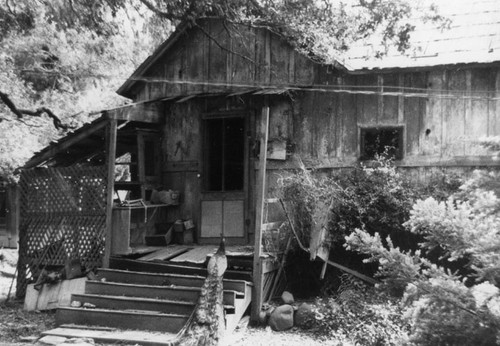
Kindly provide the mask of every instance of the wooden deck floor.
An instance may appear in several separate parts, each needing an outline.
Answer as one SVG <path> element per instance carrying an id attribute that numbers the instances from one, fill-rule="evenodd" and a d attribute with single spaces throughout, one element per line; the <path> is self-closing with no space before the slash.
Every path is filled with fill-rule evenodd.
<path id="1" fill-rule="evenodd" d="M 204 264 L 216 251 L 219 245 L 170 245 L 161 247 L 153 246 L 141 246 L 133 248 L 131 254 L 135 259 L 145 261 L 168 261 L 176 263 L 181 263 Z M 226 255 L 230 257 L 252 258 L 254 253 L 253 246 L 232 245 L 230 246 L 226 246 Z"/>

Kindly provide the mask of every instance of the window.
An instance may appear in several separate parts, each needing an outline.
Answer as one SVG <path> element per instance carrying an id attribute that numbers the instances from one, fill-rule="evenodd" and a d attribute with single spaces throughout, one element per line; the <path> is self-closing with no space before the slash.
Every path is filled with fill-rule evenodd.
<path id="1" fill-rule="evenodd" d="M 245 119 L 242 117 L 227 117 L 223 118 L 207 119 L 204 121 L 205 129 L 205 152 L 204 167 L 205 165 L 204 184 L 205 190 L 210 191 L 239 191 L 243 190 L 244 180 L 244 131 Z"/>
<path id="2" fill-rule="evenodd" d="M 370 128 L 361 128 L 360 135 L 360 148 L 361 160 L 374 160 L 377 155 L 386 155 L 391 158 L 398 160 L 402 159 L 403 153 L 403 127 L 372 127 Z"/>

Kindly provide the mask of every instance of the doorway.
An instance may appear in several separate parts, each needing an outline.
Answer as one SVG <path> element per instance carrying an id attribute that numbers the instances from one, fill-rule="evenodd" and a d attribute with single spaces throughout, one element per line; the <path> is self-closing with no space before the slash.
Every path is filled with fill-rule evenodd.
<path id="1" fill-rule="evenodd" d="M 243 115 L 226 115 L 217 114 L 203 116 L 203 158 L 202 181 L 201 218 L 200 242 L 205 243 L 217 242 L 222 233 L 230 243 L 242 243 L 246 241 L 245 220 L 247 181 L 248 160 L 247 156 L 246 119 Z"/>

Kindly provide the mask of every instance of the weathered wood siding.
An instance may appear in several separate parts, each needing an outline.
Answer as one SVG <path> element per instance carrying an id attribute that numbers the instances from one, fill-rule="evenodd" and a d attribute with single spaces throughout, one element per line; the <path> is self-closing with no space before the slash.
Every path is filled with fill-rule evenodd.
<path id="1" fill-rule="evenodd" d="M 484 67 L 434 68 L 423 71 L 404 70 L 387 73 L 366 72 L 355 75 L 315 63 L 297 52 L 281 38 L 265 29 L 225 24 L 217 20 L 204 20 L 200 25 L 186 30 L 146 72 L 147 83 L 138 83 L 135 87 L 136 101 L 202 92 L 235 91 L 253 86 L 309 86 L 309 90 L 295 91 L 291 100 L 272 95 L 270 139 L 285 138 L 294 144 L 294 152 L 311 165 L 323 167 L 344 167 L 356 163 L 360 156 L 360 129 L 366 127 L 389 126 L 402 126 L 404 130 L 403 159 L 397 164 L 410 167 L 433 166 L 496 165 L 496 160 L 476 142 L 480 137 L 500 135 L 499 102 L 496 98 L 500 97 L 500 76 L 498 64 Z M 179 160 L 169 151 L 181 152 L 175 143 L 180 140 L 190 141 L 199 137 L 199 114 L 187 111 L 167 115 L 166 137 L 167 163 Z M 189 161 L 199 155 L 199 147 L 189 145 L 182 161 Z M 277 162 L 270 167 L 288 167 L 290 162 Z M 333 92 L 332 86 L 352 92 Z M 387 92 L 401 92 L 401 95 L 383 95 Z M 170 124 L 186 126 L 182 131 Z M 365 90 L 376 94 L 362 94 Z M 213 101 L 207 98 L 206 105 Z M 186 101 L 188 105 L 196 102 Z"/>
<path id="2" fill-rule="evenodd" d="M 276 35 L 265 30 L 241 26 L 224 25 L 219 21 L 207 20 L 202 23 L 202 28 L 192 28 L 185 31 L 147 71 L 145 77 L 149 81 L 135 84 L 133 92 L 135 101 L 150 100 L 166 97 L 204 93 L 230 92 L 262 86 L 294 86 L 290 95 L 269 95 L 270 115 L 269 140 L 288 141 L 290 153 L 285 161 L 269 160 L 268 186 L 274 186 L 279 176 L 275 170 L 298 167 L 297 157 L 308 166 L 326 169 L 347 169 L 358 163 L 360 158 L 360 130 L 367 127 L 399 126 L 403 128 L 402 159 L 396 163 L 415 178 L 423 179 L 443 170 L 466 174 L 476 167 L 498 166 L 499 161 L 477 143 L 479 137 L 500 135 L 500 79 L 499 64 L 493 65 L 432 68 L 425 70 L 401 70 L 381 73 L 371 72 L 352 74 L 331 67 L 317 64 L 300 54 Z M 171 212 L 173 218 L 192 218 L 199 226 L 203 148 L 202 113 L 239 109 L 246 111 L 249 117 L 247 135 L 250 144 L 255 143 L 259 117 L 263 96 L 216 97 L 212 95 L 183 100 L 166 101 L 162 116 L 164 120 L 162 149 L 164 154 L 163 179 L 165 187 L 180 190 L 182 197 L 181 207 Z M 255 170 L 250 169 L 248 187 L 249 200 L 254 201 Z M 249 166 L 257 169 L 257 161 L 250 145 Z M 250 202 L 249 220 L 253 219 L 254 205 Z M 386 95 L 387 91 L 401 94 Z"/>
<path id="3" fill-rule="evenodd" d="M 410 167 L 431 166 L 495 166 L 499 163 L 492 154 L 478 144 L 478 138 L 500 135 L 499 101 L 494 99 L 500 95 L 500 73 L 498 67 L 476 67 L 457 69 L 438 69 L 429 71 L 358 75 L 348 75 L 334 72 L 328 80 L 322 73 L 327 73 L 325 69 L 319 69 L 315 80 L 325 83 L 325 91 L 302 91 L 293 97 L 293 101 L 283 100 L 272 105 L 270 138 L 285 137 L 294 144 L 296 154 L 308 165 L 325 168 L 346 167 L 360 161 L 360 128 L 367 127 L 400 126 L 404 128 L 403 158 L 397 165 Z M 342 86 L 353 93 L 327 91 L 326 84 Z M 291 159 L 285 162 L 273 161 L 272 168 L 289 167 L 294 164 Z M 380 93 L 368 95 L 356 93 L 356 90 L 375 91 Z M 402 91 L 402 95 L 382 95 L 386 92 Z"/>
<path id="4" fill-rule="evenodd" d="M 158 60 L 143 77 L 148 81 L 135 84 L 134 101 L 147 100 L 164 97 L 200 92 L 208 92 L 212 93 L 241 88 L 249 88 L 254 86 L 295 84 L 308 85 L 313 82 L 315 66 L 311 60 L 293 50 L 291 46 L 278 36 L 266 30 L 253 28 L 248 26 L 225 24 L 216 20 L 206 20 L 200 23 L 201 29 L 196 27 L 186 30 L 162 58 Z"/>

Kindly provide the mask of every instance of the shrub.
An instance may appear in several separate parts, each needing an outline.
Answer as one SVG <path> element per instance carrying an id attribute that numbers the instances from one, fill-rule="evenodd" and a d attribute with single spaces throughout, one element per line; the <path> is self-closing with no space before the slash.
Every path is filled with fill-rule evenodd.
<path id="1" fill-rule="evenodd" d="M 384 244 L 378 233 L 371 235 L 366 230 L 358 229 L 346 238 L 346 247 L 369 256 L 366 261 L 379 263 L 379 270 L 377 276 L 383 280 L 379 288 L 391 293 L 404 294 L 403 300 L 406 307 L 406 317 L 412 327 L 411 340 L 417 345 L 495 345 L 500 335 L 500 296 L 498 288 L 500 284 L 500 201 L 495 193 L 484 188 L 490 186 L 496 186 L 498 175 L 477 172 L 460 190 L 445 201 L 439 201 L 433 198 L 417 201 L 412 209 L 410 219 L 404 224 L 410 232 L 423 238 L 417 251 L 405 251 L 393 245 L 389 237 Z M 431 261 L 429 255 L 437 250 L 441 253 L 440 259 L 451 263 L 461 260 L 468 270 L 460 272 L 452 272 L 448 269 Z"/>
<path id="2" fill-rule="evenodd" d="M 403 345 L 408 339 L 409 326 L 403 319 L 403 312 L 396 300 L 367 286 L 345 273 L 342 277 L 342 283 L 336 295 L 328 298 L 317 299 L 315 304 L 316 320 L 315 328 L 324 335 L 336 340 L 341 344 L 366 345 Z"/>
<path id="3" fill-rule="evenodd" d="M 314 171 L 309 171 L 304 168 L 280 180 L 280 191 L 289 206 L 295 227 L 300 233 L 302 242 L 307 244 L 312 230 L 316 227 L 325 227 L 329 235 L 328 239 L 329 243 L 343 243 L 344 237 L 352 232 L 356 228 L 363 228 L 372 233 L 378 232 L 386 235 L 392 234 L 396 239 L 403 229 L 402 225 L 409 217 L 409 213 L 412 205 L 417 196 L 415 185 L 406 180 L 403 175 L 398 172 L 390 159 L 379 157 L 373 167 L 360 166 L 352 169 L 348 174 L 343 173 L 326 176 Z M 408 247 L 413 241 L 406 239 L 398 239 L 398 243 L 403 243 Z"/>

